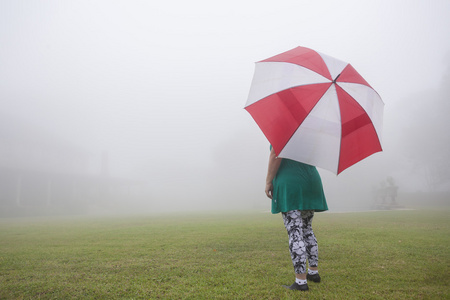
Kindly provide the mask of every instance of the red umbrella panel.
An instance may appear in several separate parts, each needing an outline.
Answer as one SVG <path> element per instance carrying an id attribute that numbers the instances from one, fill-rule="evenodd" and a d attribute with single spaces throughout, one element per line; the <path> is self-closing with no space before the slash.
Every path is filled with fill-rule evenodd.
<path id="1" fill-rule="evenodd" d="M 305 47 L 298 47 L 291 50 L 256 63 L 255 71 L 248 99 L 244 108 L 249 112 L 273 147 L 278 156 L 295 160 L 326 169 L 338 174 L 347 168 L 367 157 L 383 149 L 380 144 L 384 103 L 378 94 L 350 64 Z"/>

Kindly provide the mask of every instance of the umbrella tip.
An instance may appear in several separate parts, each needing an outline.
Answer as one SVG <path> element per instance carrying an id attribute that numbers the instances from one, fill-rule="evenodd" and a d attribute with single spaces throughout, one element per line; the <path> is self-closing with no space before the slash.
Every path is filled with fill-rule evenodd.
<path id="1" fill-rule="evenodd" d="M 333 81 L 333 82 L 335 85 L 337 80 L 341 74 L 338 74 L 338 75 Z"/>

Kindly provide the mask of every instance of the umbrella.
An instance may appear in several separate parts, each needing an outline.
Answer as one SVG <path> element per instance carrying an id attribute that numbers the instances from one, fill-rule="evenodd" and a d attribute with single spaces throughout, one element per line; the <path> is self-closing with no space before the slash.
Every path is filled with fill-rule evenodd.
<path id="1" fill-rule="evenodd" d="M 256 63 L 254 76 L 245 108 L 251 115 L 273 147 L 277 156 L 291 159 L 326 169 L 338 174 L 347 168 L 367 157 L 382 150 L 380 143 L 384 103 L 376 92 L 350 64 L 305 47 L 298 47 L 288 51 Z"/>

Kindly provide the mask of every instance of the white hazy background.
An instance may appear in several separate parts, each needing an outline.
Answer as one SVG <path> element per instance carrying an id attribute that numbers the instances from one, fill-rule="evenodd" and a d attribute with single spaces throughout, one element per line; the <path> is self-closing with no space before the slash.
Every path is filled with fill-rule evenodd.
<path id="1" fill-rule="evenodd" d="M 401 193 L 438 191 L 448 193 L 450 189 L 449 89 L 450 83 L 450 0 L 421 1 L 417 0 L 329 1 L 295 0 L 265 1 L 211 1 L 201 0 L 147 1 L 127 0 L 36 1 L 0 0 L 0 115 L 15 118 L 67 141 L 90 154 L 89 172 L 100 173 L 102 152 L 108 152 L 110 176 L 145 181 L 146 196 L 141 199 L 141 212 L 159 209 L 246 209 L 254 207 L 269 210 L 270 202 L 265 198 L 264 190 L 269 144 L 249 114 L 243 109 L 252 79 L 255 62 L 299 46 L 305 46 L 351 63 L 381 96 L 385 104 L 385 119 L 383 133 L 383 152 L 374 155 L 337 176 L 320 169 L 330 210 L 339 210 L 370 203 L 372 189 L 389 176 L 393 177 Z"/>

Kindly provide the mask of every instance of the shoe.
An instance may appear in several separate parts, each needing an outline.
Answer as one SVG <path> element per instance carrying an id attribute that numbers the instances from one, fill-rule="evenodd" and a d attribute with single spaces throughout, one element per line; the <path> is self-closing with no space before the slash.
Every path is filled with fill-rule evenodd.
<path id="1" fill-rule="evenodd" d="M 314 282 L 319 283 L 321 280 L 321 278 L 319 274 L 317 273 L 313 275 L 309 274 L 307 274 L 307 280 L 310 280 Z"/>
<path id="2" fill-rule="evenodd" d="M 305 284 L 300 285 L 295 282 L 290 286 L 282 285 L 287 289 L 292 290 L 296 290 L 305 291 L 309 290 L 308 286 L 309 285 Z"/>

